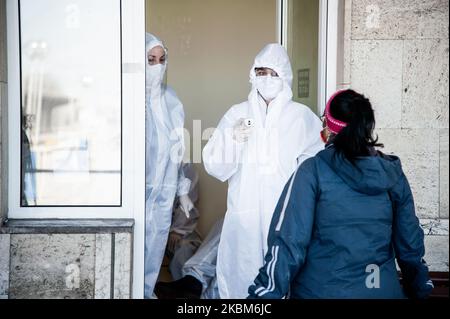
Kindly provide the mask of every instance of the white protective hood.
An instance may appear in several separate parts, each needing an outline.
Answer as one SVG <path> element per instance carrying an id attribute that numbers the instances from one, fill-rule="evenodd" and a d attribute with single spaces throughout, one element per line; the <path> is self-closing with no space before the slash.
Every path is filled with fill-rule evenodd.
<path id="1" fill-rule="evenodd" d="M 257 127 L 268 125 L 268 126 L 276 124 L 284 106 L 290 101 L 291 101 L 293 96 L 292 87 L 293 74 L 289 57 L 285 48 L 278 44 L 268 44 L 256 57 L 254 63 L 250 71 L 250 82 L 252 85 L 252 89 L 249 96 L 249 101 L 251 108 L 251 112 Z M 255 69 L 257 68 L 269 68 L 275 71 L 283 81 L 283 89 L 279 94 L 270 104 L 269 108 L 267 110 L 265 104 L 258 92 L 256 86 L 256 76 Z M 273 122 L 265 123 L 266 116 L 270 112 L 273 114 L 269 117 Z"/>
<path id="2" fill-rule="evenodd" d="M 250 71 L 250 82 L 253 83 L 256 76 L 255 72 L 255 68 L 268 68 L 272 69 L 278 73 L 279 77 L 283 79 L 286 83 L 287 87 L 291 88 L 293 79 L 293 74 L 291 65 L 289 57 L 285 48 L 278 44 L 268 44 L 256 57 L 252 68 Z"/>
<path id="3" fill-rule="evenodd" d="M 147 53 L 154 48 L 158 46 L 161 46 L 165 51 L 167 56 L 167 49 L 162 41 L 158 38 L 152 34 L 148 33 L 146 33 L 146 53 Z"/>

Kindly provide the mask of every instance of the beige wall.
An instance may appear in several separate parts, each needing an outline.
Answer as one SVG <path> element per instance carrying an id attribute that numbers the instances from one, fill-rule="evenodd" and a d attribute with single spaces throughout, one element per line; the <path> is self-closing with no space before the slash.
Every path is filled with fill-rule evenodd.
<path id="1" fill-rule="evenodd" d="M 276 0 L 147 0 L 147 29 L 164 40 L 169 50 L 168 84 L 174 88 L 185 106 L 186 125 L 192 136 L 193 120 L 201 120 L 203 130 L 217 125 L 222 116 L 232 105 L 246 100 L 250 88 L 248 80 L 249 72 L 255 56 L 265 44 L 276 41 Z M 199 164 L 200 178 L 200 201 L 199 208 L 202 215 L 199 226 L 200 232 L 205 235 L 217 219 L 226 212 L 226 193 L 227 185 L 223 184 L 206 174 L 201 164 Z"/>
<path id="2" fill-rule="evenodd" d="M 318 104 L 318 68 L 319 16 L 319 1 L 315 0 L 289 0 L 288 5 L 288 49 L 291 60 L 294 76 L 293 86 L 294 100 L 295 100 L 310 107 L 314 112 L 318 113 L 317 102 Z M 310 93 L 308 98 L 298 98 L 298 70 L 302 69 L 310 69 Z"/>

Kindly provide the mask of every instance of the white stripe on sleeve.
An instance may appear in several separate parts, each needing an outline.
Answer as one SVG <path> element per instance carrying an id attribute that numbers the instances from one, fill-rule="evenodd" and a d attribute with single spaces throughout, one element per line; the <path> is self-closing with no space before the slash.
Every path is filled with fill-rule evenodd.
<path id="1" fill-rule="evenodd" d="M 272 249 L 273 254 L 273 258 L 271 261 L 271 263 L 268 268 L 267 271 L 269 278 L 269 283 L 268 288 L 263 290 L 264 291 L 259 292 L 258 296 L 262 297 L 266 294 L 275 290 L 275 281 L 274 277 L 275 271 L 275 267 L 277 262 L 279 249 L 279 246 L 274 246 Z"/>

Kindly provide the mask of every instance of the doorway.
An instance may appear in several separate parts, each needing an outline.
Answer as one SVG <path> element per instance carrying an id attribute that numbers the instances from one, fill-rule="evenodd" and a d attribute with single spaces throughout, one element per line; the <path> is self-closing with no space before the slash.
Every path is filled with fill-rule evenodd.
<path id="1" fill-rule="evenodd" d="M 204 238 L 214 225 L 226 212 L 227 184 L 219 182 L 206 173 L 201 162 L 201 151 L 208 141 L 207 129 L 215 127 L 226 112 L 231 106 L 246 100 L 250 89 L 249 72 L 255 56 L 266 44 L 277 42 L 286 47 L 290 56 L 294 75 L 293 91 L 295 101 L 307 105 L 319 116 L 323 110 L 327 95 L 331 95 L 336 82 L 332 72 L 336 67 L 337 61 L 332 48 L 334 33 L 329 31 L 333 26 L 333 19 L 336 8 L 326 0 L 210 0 L 206 2 L 202 0 L 146 0 L 146 31 L 155 35 L 163 40 L 168 49 L 167 84 L 173 88 L 184 105 L 185 117 L 185 126 L 190 135 L 186 140 L 186 161 L 194 163 L 199 175 L 199 201 L 197 205 L 200 212 L 198 231 Z M 162 279 L 170 279 L 168 273 L 164 269 Z M 329 1 L 335 3 L 341 1 Z"/>
<path id="2" fill-rule="evenodd" d="M 318 106 L 319 84 L 319 22 L 320 2 L 316 0 L 290 0 L 285 2 L 287 14 L 286 16 L 287 32 L 285 40 L 285 45 L 288 51 L 291 61 L 294 76 L 293 87 L 294 100 L 311 108 L 317 114 L 321 113 Z"/>
<path id="3" fill-rule="evenodd" d="M 196 137 L 198 129 L 203 133 L 206 129 L 215 127 L 228 109 L 233 105 L 246 100 L 250 89 L 248 75 L 255 56 L 265 44 L 277 42 L 277 0 L 271 0 L 179 0 L 175 1 L 155 0 L 146 0 L 146 30 L 162 39 L 168 49 L 168 60 L 167 83 L 173 88 L 184 105 L 185 115 L 185 125 L 191 137 L 187 147 L 187 159 L 195 163 L 200 176 L 200 194 L 199 209 L 201 213 L 199 232 L 205 236 L 217 219 L 223 216 L 226 210 L 226 184 L 219 183 L 204 171 L 199 153 L 206 143 L 206 138 L 200 146 Z"/>

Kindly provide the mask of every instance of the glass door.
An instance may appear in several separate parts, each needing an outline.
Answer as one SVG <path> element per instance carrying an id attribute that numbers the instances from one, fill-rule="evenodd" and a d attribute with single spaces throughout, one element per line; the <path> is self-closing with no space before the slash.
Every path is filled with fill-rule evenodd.
<path id="1" fill-rule="evenodd" d="M 279 12 L 279 34 L 280 41 L 287 49 L 291 59 L 294 75 L 293 89 L 294 100 L 307 106 L 318 115 L 322 115 L 327 100 L 336 90 L 338 86 L 338 79 L 342 78 L 342 69 L 338 68 L 344 55 L 338 53 L 343 53 L 343 28 L 344 2 L 340 0 L 278 0 Z"/>
<path id="2" fill-rule="evenodd" d="M 8 219 L 110 219 L 133 218 L 135 222 L 134 245 L 133 276 L 133 298 L 143 298 L 143 256 L 144 246 L 145 180 L 145 0 L 7 0 L 8 96 L 8 170 Z"/>
<path id="3" fill-rule="evenodd" d="M 294 75 L 293 88 L 294 100 L 311 108 L 317 114 L 319 114 L 318 102 L 319 66 L 319 26 L 320 2 L 316 0 L 289 0 L 287 3 L 287 36 L 286 43 L 288 52 L 290 56 Z"/>

